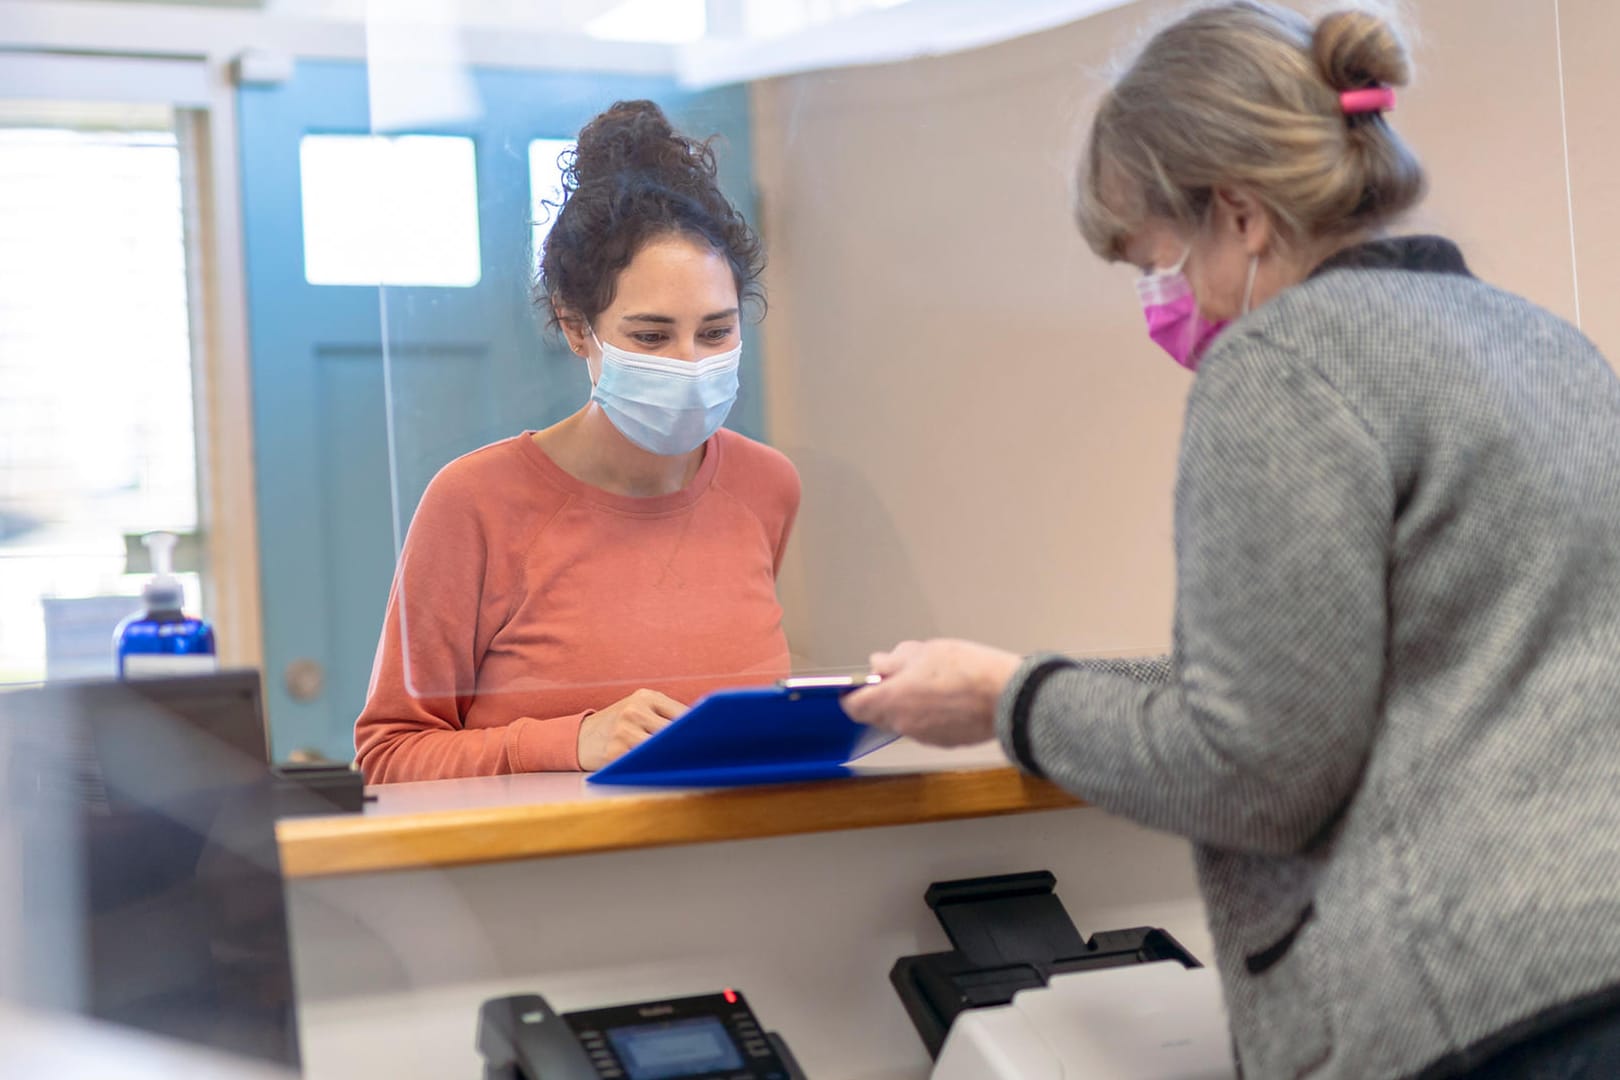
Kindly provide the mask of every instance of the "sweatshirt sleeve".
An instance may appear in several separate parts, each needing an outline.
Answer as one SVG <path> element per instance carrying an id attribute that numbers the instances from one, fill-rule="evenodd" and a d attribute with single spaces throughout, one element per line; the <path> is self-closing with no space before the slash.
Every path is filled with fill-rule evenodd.
<path id="1" fill-rule="evenodd" d="M 1177 596 L 1175 655 L 1157 668 L 1074 662 L 1051 656 L 1030 657 L 1011 681 L 998 706 L 997 731 L 1010 756 L 1092 803 L 1142 823 L 1223 848 L 1277 854 L 1304 848 L 1331 822 L 1358 783 L 1379 713 L 1386 640 L 1386 562 L 1394 505 L 1393 484 L 1381 447 L 1333 387 L 1286 349 L 1252 338 L 1225 350 L 1200 373 L 1189 406 L 1176 496 Z"/>
<path id="2" fill-rule="evenodd" d="M 589 712 L 559 717 L 516 717 L 505 727 L 465 729 L 464 718 L 476 690 L 479 663 L 504 614 L 498 588 L 490 586 L 490 548 L 472 489 L 455 476 L 452 465 L 429 485 L 416 511 L 395 574 L 365 706 L 355 725 L 356 756 L 368 784 L 533 771 L 578 770 L 577 745 L 579 726 Z"/>

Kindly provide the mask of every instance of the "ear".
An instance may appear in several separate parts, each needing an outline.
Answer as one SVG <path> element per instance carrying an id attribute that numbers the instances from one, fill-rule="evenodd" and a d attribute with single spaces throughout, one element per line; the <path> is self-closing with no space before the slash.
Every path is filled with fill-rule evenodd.
<path id="1" fill-rule="evenodd" d="M 582 357 L 588 357 L 590 336 L 588 320 L 553 300 L 552 304 L 560 327 L 572 351 Z"/>
<path id="2" fill-rule="evenodd" d="M 1262 255 L 1271 249 L 1276 238 L 1274 225 L 1270 213 L 1262 203 L 1250 193 L 1241 189 L 1216 189 L 1214 206 L 1219 227 L 1241 241 L 1247 254 L 1254 256 Z"/>

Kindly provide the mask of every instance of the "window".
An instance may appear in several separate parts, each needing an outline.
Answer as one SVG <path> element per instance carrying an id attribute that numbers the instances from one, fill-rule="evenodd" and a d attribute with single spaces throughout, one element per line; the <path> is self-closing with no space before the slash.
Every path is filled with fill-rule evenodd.
<path id="1" fill-rule="evenodd" d="M 570 139 L 536 139 L 529 144 L 529 158 L 533 272 L 537 274 L 544 241 L 562 200 L 562 155 L 572 150 L 576 142 Z"/>
<path id="2" fill-rule="evenodd" d="M 311 285 L 371 285 L 470 287 L 481 281 L 475 150 L 472 139 L 452 136 L 310 135 L 300 141 L 305 277 Z"/>
<path id="3" fill-rule="evenodd" d="M 0 403 L 0 682 L 112 673 L 112 625 L 131 608 L 146 576 L 126 574 L 126 535 L 157 530 L 191 533 L 197 527 L 198 509 L 180 148 L 172 125 L 166 130 L 81 130 L 68 127 L 0 127 Z M 188 611 L 199 611 L 199 579 L 185 572 Z"/>

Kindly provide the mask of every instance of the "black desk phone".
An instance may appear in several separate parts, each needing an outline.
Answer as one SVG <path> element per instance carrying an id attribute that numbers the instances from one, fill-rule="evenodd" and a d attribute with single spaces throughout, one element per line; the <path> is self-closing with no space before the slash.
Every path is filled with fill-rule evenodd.
<path id="1" fill-rule="evenodd" d="M 492 998 L 480 1007 L 476 1045 L 485 1062 L 484 1080 L 738 1080 L 805 1080 L 787 1048 L 778 1035 L 762 1031 L 742 995 L 729 989 L 719 993 L 623 1005 L 558 1014 L 537 994 Z"/>

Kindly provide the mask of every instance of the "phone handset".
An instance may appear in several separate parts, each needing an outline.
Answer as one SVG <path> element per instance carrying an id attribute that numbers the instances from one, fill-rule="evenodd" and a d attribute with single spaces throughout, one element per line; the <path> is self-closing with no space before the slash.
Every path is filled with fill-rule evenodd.
<path id="1" fill-rule="evenodd" d="M 476 1039 L 478 1050 L 485 1062 L 484 1080 L 597 1080 L 599 1074 L 567 1023 L 538 994 L 523 994 L 491 999 L 481 1005 Z"/>

